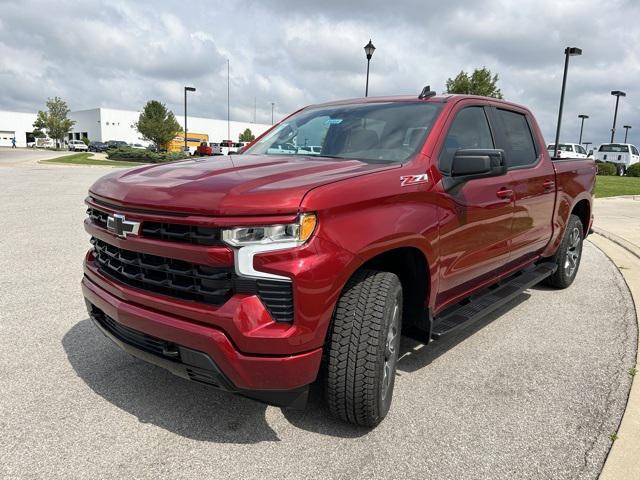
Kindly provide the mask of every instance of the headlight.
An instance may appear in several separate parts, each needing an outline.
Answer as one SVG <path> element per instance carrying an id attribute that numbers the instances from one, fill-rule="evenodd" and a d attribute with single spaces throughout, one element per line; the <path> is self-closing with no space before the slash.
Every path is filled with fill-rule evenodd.
<path id="1" fill-rule="evenodd" d="M 315 229 L 317 221 L 316 215 L 308 213 L 299 215 L 297 223 L 278 225 L 241 227 L 226 229 L 222 230 L 222 238 L 225 243 L 234 247 L 240 247 L 252 245 L 264 245 L 288 243 L 292 246 L 301 245 L 309 239 Z"/>

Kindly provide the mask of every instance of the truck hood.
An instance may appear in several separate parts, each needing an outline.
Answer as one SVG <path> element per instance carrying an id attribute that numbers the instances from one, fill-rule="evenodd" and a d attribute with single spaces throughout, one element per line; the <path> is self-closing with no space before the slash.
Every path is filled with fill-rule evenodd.
<path id="1" fill-rule="evenodd" d="M 398 168 L 400 164 L 370 164 L 355 160 L 332 159 L 324 157 L 283 155 L 233 155 L 211 157 L 142 167 L 111 173 L 97 180 L 90 189 L 90 193 L 105 201 L 124 206 L 201 215 L 224 216 L 289 214 L 297 211 L 305 194 L 314 187 L 376 171 Z"/>

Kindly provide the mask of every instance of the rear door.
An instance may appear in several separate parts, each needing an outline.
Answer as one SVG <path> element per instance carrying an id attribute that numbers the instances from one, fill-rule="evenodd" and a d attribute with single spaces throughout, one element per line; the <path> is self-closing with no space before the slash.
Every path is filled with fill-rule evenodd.
<path id="1" fill-rule="evenodd" d="M 552 236 L 552 219 L 556 193 L 555 172 L 552 162 L 535 137 L 532 120 L 524 110 L 493 107 L 490 111 L 496 127 L 496 146 L 505 150 L 508 173 L 514 196 L 514 213 L 510 236 L 511 242 L 509 265 L 512 266 L 529 261 L 542 251 Z"/>
<path id="2" fill-rule="evenodd" d="M 439 232 L 439 256 L 440 260 L 438 293 L 436 299 L 436 310 L 460 298 L 465 297 L 485 281 L 498 278 L 508 263 L 511 226 L 514 210 L 513 198 L 508 191 L 509 178 L 504 176 L 471 180 L 447 192 L 443 191 L 440 207 Z M 459 149 L 491 149 L 495 147 L 494 136 L 488 120 L 486 108 L 471 102 L 462 102 L 452 113 L 445 128 L 438 156 L 438 167 L 443 176 L 449 175 L 454 154 Z"/>

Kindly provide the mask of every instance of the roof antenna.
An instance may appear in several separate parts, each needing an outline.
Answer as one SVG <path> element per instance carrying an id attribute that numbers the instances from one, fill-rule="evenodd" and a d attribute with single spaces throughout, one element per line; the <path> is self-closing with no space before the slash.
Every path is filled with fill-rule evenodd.
<path id="1" fill-rule="evenodd" d="M 419 99 L 423 99 L 431 97 L 436 95 L 436 92 L 431 90 L 429 85 L 426 85 L 421 92 L 418 97 Z"/>

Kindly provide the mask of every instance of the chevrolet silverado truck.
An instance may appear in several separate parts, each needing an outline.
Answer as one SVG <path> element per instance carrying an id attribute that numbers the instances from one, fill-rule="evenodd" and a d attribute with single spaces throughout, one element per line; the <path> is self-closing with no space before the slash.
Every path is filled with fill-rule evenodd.
<path id="1" fill-rule="evenodd" d="M 580 264 L 583 241 L 592 223 L 592 200 L 596 169 L 592 159 L 551 159 L 534 116 L 525 107 L 492 98 L 436 94 L 426 88 L 419 96 L 354 99 L 310 106 L 296 112 L 255 140 L 241 155 L 201 158 L 115 171 L 94 182 L 86 199 L 88 214 L 84 224 L 93 244 L 85 259 L 82 287 L 89 314 L 98 329 L 128 353 L 187 379 L 279 406 L 304 406 L 311 383 L 322 386 L 330 412 L 345 421 L 371 427 L 379 423 L 390 410 L 399 355 L 401 331 L 430 343 L 509 302 L 524 290 L 542 281 L 555 288 L 566 288 L 574 281 Z M 276 146 L 310 144 L 321 148 L 282 154 Z"/>

